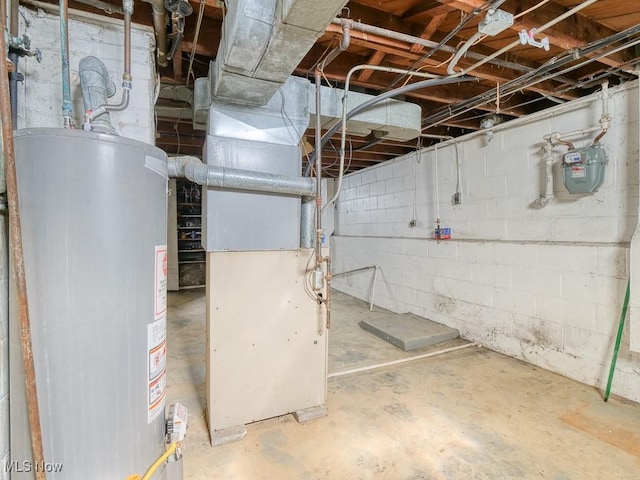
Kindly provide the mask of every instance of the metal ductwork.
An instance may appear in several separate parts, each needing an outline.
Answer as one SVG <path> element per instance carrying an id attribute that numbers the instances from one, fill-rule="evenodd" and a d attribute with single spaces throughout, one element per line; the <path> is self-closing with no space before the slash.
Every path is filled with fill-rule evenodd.
<path id="1" fill-rule="evenodd" d="M 292 177 L 255 171 L 243 170 L 203 164 L 198 158 L 190 156 L 170 157 L 168 169 L 170 177 L 184 177 L 191 181 L 200 185 L 230 190 L 255 191 L 265 193 L 274 193 L 284 195 L 304 196 L 311 197 L 315 194 L 314 179 L 307 177 Z"/>
<path id="2" fill-rule="evenodd" d="M 417 138 L 421 131 L 421 110 L 419 105 L 413 103 L 387 99 L 369 108 L 355 116 L 347 122 L 347 130 L 350 135 L 367 136 L 373 132 L 380 140 L 407 141 Z M 195 81 L 193 91 L 193 129 L 206 130 L 207 117 L 212 103 L 209 86 L 210 79 L 200 78 Z M 323 86 L 321 93 L 321 123 L 324 130 L 341 118 L 344 89 Z M 315 125 L 315 118 L 316 108 L 314 98 L 313 89 L 306 87 L 306 98 L 296 95 L 294 100 L 305 103 L 311 116 L 310 125 Z M 350 92 L 347 99 L 349 111 L 376 97 L 376 96 L 354 92 Z M 241 111 L 250 111 L 250 107 L 240 108 L 231 106 L 222 109 L 230 111 L 230 115 L 237 117 Z M 281 117 L 278 106 L 273 112 L 276 117 Z M 221 114 L 221 105 L 215 111 L 217 116 Z M 289 122 L 285 122 L 280 128 L 287 126 Z M 243 138 L 252 138 L 247 135 Z M 286 106 L 290 103 L 288 99 Z M 219 119 L 215 120 L 220 124 Z"/>
<path id="3" fill-rule="evenodd" d="M 421 109 L 419 105 L 413 103 L 387 99 L 368 108 L 347 121 L 347 131 L 350 135 L 361 136 L 367 136 L 373 133 L 378 139 L 404 142 L 417 138 L 421 132 Z M 344 96 L 344 90 L 322 86 L 320 111 L 322 128 L 327 129 L 334 125 L 342 116 L 342 100 Z M 350 91 L 347 100 L 347 111 L 351 111 L 376 97 L 374 96 Z M 310 125 L 315 125 L 316 106 L 313 97 L 310 95 L 308 104 L 311 115 Z"/>
<path id="4" fill-rule="evenodd" d="M 222 34 L 216 62 L 211 64 L 210 75 L 212 97 L 232 103 L 259 106 L 265 105 L 287 79 L 334 18 L 347 2 L 343 0 L 327 0 L 320 2 L 313 0 L 237 0 L 228 4 L 228 8 L 222 27 Z"/>
<path id="5" fill-rule="evenodd" d="M 97 58 L 92 56 L 88 56 L 81 59 L 79 66 L 79 74 L 84 105 L 84 111 L 87 112 L 93 111 L 102 106 L 107 104 L 107 98 L 112 97 L 116 92 L 116 87 L 110 76 L 109 72 L 103 62 Z M 106 110 L 103 114 L 97 115 L 93 121 L 94 130 L 109 133 L 116 133 L 111 123 L 109 112 Z"/>

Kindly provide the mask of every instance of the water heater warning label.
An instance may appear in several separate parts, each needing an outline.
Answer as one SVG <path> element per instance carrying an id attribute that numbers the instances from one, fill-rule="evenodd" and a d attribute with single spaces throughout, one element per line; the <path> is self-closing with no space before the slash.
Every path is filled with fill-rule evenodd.
<path id="1" fill-rule="evenodd" d="M 147 350 L 148 354 L 147 362 L 148 400 L 148 423 L 150 423 L 159 415 L 164 412 L 166 392 L 166 316 L 161 319 L 147 325 L 148 346 Z"/>
<path id="2" fill-rule="evenodd" d="M 154 301 L 155 321 L 165 316 L 166 316 L 167 304 L 167 275 L 168 265 L 167 245 L 155 246 L 155 264 Z"/>

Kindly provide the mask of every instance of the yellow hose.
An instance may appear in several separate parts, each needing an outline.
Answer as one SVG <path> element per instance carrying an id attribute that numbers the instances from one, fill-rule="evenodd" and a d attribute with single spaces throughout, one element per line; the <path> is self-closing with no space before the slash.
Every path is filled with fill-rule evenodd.
<path id="1" fill-rule="evenodd" d="M 161 464 L 162 465 L 176 450 L 177 446 L 177 442 L 172 442 L 169 446 L 165 453 L 156 460 L 147 471 L 141 479 L 139 475 L 132 475 L 125 480 L 149 480 Z"/>

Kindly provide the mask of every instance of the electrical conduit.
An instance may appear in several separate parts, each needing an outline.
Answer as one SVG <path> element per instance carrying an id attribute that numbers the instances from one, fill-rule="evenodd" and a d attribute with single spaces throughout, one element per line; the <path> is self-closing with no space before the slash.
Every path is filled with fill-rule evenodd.
<path id="1" fill-rule="evenodd" d="M 128 476 L 126 480 L 150 480 L 156 471 L 162 464 L 166 462 L 171 455 L 175 453 L 178 445 L 177 442 L 172 442 L 169 446 L 165 452 L 152 464 L 142 478 L 138 474 Z"/>
<path id="2" fill-rule="evenodd" d="M 537 34 L 543 33 L 544 31 L 594 3 L 599 0 L 587 0 L 576 6 L 536 29 Z M 455 74 L 458 75 L 464 75 L 468 74 L 475 69 L 493 60 L 499 56 L 520 45 L 521 45 L 519 37 L 511 43 L 490 55 L 473 65 Z"/>
<path id="3" fill-rule="evenodd" d="M 64 128 L 69 129 L 74 128 L 73 121 L 73 115 L 71 99 L 70 82 L 69 50 L 68 33 L 68 0 L 59 0 L 59 7 L 60 31 L 62 74 L 62 104 L 63 122 Z"/>

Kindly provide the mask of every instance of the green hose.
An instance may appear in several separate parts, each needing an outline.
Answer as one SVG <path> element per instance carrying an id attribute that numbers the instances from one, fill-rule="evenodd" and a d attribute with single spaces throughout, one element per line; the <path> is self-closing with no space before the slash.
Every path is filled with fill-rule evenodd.
<path id="1" fill-rule="evenodd" d="M 630 294 L 630 278 L 627 284 L 625 297 L 621 313 L 618 330 L 614 351 L 609 373 L 607 385 L 604 397 L 604 401 L 607 402 L 610 394 L 616 364 L 623 332 Z"/>

